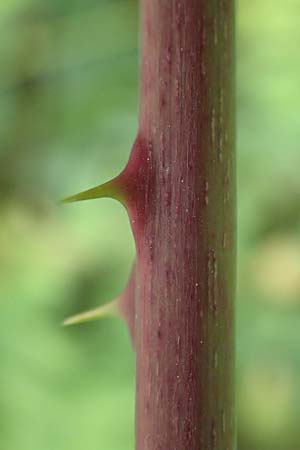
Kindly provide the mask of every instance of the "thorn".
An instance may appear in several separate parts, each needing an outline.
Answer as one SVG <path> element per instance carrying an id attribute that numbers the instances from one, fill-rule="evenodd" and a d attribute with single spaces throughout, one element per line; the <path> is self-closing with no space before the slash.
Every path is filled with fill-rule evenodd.
<path id="1" fill-rule="evenodd" d="M 117 178 L 98 186 L 79 193 L 65 198 L 60 201 L 61 204 L 70 203 L 80 201 L 96 199 L 103 198 L 112 198 L 117 200 L 121 202 L 121 203 L 125 203 L 124 196 L 122 192 L 121 186 L 119 186 L 118 182 L 118 178 Z"/>
<path id="2" fill-rule="evenodd" d="M 132 342 L 133 346 L 135 345 L 135 331 L 136 311 L 137 283 L 136 276 L 137 278 L 136 269 L 136 261 L 133 265 L 129 279 L 127 285 L 125 289 L 119 298 L 119 304 L 118 304 L 121 315 L 125 321 L 128 327 Z"/>
<path id="3" fill-rule="evenodd" d="M 95 320 L 106 317 L 114 317 L 119 316 L 118 299 L 92 310 L 77 314 L 68 318 L 63 321 L 62 326 L 67 326 L 87 322 Z"/>

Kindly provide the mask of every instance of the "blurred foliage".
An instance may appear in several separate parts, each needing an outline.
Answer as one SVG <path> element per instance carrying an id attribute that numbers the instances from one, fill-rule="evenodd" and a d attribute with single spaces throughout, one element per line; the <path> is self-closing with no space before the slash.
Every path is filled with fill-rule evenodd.
<path id="1" fill-rule="evenodd" d="M 66 329 L 59 324 L 68 315 L 95 306 L 116 296 L 124 288 L 134 254 L 134 246 L 126 215 L 120 206 L 109 199 L 60 208 L 56 199 L 107 180 L 118 173 L 126 162 L 137 128 L 138 30 L 137 0 L 1 0 L 0 5 L 0 25 L 3 38 L 0 42 L 0 281 L 0 344 L 2 365 L 0 375 L 0 450 L 33 450 L 82 449 L 128 450 L 133 448 L 134 396 L 134 358 L 125 326 L 115 319 Z M 299 86 L 300 3 L 296 0 L 239 0 L 237 7 L 237 74 L 239 221 L 239 281 L 237 305 L 237 400 L 239 419 L 239 450 L 294 450 L 300 447 L 298 419 L 300 413 L 299 340 L 300 318 L 300 215 Z"/>

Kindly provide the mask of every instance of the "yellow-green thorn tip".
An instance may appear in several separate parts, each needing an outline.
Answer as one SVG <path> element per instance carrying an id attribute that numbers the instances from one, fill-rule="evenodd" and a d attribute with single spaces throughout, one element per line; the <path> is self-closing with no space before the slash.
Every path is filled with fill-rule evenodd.
<path id="1" fill-rule="evenodd" d="M 124 203 L 124 196 L 121 188 L 118 184 L 117 179 L 113 180 L 98 186 L 79 193 L 68 197 L 61 200 L 62 204 L 88 200 L 104 198 L 112 198 Z"/>
<path id="2" fill-rule="evenodd" d="M 118 298 L 116 300 L 92 310 L 81 313 L 70 317 L 65 320 L 62 325 L 65 326 L 73 325 L 77 324 L 91 321 L 106 317 L 115 317 L 120 315 L 118 305 Z"/>

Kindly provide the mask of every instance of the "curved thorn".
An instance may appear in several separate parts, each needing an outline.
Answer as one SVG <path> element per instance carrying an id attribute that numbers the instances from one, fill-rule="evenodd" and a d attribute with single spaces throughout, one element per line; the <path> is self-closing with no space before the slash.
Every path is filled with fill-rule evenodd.
<path id="1" fill-rule="evenodd" d="M 63 321 L 62 325 L 67 326 L 87 322 L 95 320 L 106 317 L 114 317 L 119 316 L 118 299 L 116 299 L 109 303 L 101 306 L 95 309 L 78 314 L 70 317 Z"/>
<path id="2" fill-rule="evenodd" d="M 112 198 L 124 203 L 124 194 L 122 193 L 122 189 L 119 185 L 117 179 L 115 179 L 108 182 L 98 186 L 79 193 L 68 197 L 61 200 L 62 204 L 88 200 L 94 199 L 105 198 Z"/>

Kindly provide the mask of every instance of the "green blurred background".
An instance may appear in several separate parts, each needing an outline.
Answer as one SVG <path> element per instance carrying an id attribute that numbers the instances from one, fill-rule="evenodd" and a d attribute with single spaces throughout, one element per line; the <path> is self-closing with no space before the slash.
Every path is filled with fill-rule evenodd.
<path id="1" fill-rule="evenodd" d="M 134 415 L 134 358 L 125 326 L 113 319 L 65 329 L 59 325 L 66 316 L 95 306 L 116 296 L 124 287 L 134 255 L 133 241 L 125 212 L 116 202 L 107 200 L 58 207 L 56 199 L 100 183 L 117 174 L 125 165 L 137 128 L 138 60 L 137 38 L 138 28 L 137 0 L 1 0 L 0 5 L 0 305 L 0 450 L 132 450 Z M 294 0 L 239 0 L 237 8 L 239 244 L 239 266 L 237 312 L 237 390 L 239 450 L 296 450 L 300 448 L 300 234 L 300 147 L 300 87 L 300 1 Z"/>

